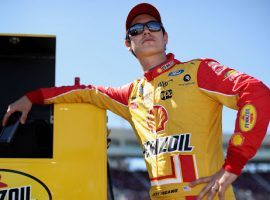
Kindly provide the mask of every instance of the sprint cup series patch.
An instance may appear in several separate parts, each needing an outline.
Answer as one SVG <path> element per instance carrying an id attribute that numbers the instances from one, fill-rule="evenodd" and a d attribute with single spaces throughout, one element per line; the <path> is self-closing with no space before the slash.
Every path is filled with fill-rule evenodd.
<path id="1" fill-rule="evenodd" d="M 45 184 L 35 177 L 29 174 L 27 174 L 23 172 L 7 169 L 0 169 L 0 200 L 52 200 L 52 196 L 48 188 Z"/>
<path id="2" fill-rule="evenodd" d="M 254 106 L 250 104 L 247 104 L 241 109 L 240 114 L 240 120 L 239 118 L 240 123 L 240 127 L 241 131 L 246 132 L 252 130 L 256 122 L 257 115 L 256 110 Z"/>

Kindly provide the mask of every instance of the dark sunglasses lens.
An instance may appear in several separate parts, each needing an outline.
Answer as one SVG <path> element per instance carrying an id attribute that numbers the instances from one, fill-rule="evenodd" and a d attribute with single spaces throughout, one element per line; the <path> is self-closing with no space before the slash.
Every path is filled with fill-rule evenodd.
<path id="1" fill-rule="evenodd" d="M 138 23 L 140 24 L 136 24 L 129 28 L 128 33 L 131 36 L 135 36 L 141 34 L 144 30 L 144 26 L 145 26 L 152 32 L 157 32 L 161 30 L 162 26 L 159 22 L 153 21 L 149 21 L 151 22 L 148 22 L 144 24 Z"/>
<path id="2" fill-rule="evenodd" d="M 128 32 L 130 34 L 128 35 L 135 36 L 142 33 L 144 29 L 144 25 L 142 24 L 136 24 L 130 28 Z"/>
<path id="3" fill-rule="evenodd" d="M 160 23 L 155 21 L 151 21 L 152 22 L 148 22 L 146 25 L 150 31 L 157 32 L 161 30 L 161 24 Z"/>

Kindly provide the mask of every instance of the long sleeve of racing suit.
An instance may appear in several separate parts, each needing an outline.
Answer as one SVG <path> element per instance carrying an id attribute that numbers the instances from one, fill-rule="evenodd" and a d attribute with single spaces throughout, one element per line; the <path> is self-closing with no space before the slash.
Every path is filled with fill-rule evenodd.
<path id="1" fill-rule="evenodd" d="M 129 122 L 130 116 L 128 109 L 128 102 L 129 94 L 133 84 L 131 83 L 120 87 L 115 87 L 117 88 L 109 87 L 105 88 L 105 87 L 89 85 L 88 86 L 82 85 L 64 86 L 60 87 L 42 88 L 30 92 L 26 94 L 30 101 L 35 104 L 41 104 L 64 103 L 89 103 L 95 105 L 100 108 L 104 109 L 108 109 L 120 116 L 128 120 Z"/>
<path id="2" fill-rule="evenodd" d="M 225 170 L 239 175 L 241 172 L 244 166 L 256 153 L 266 133 L 269 122 L 270 114 L 269 104 L 270 102 L 270 95 L 269 88 L 260 81 L 250 76 L 224 66 L 213 60 L 206 59 L 201 62 L 198 71 L 198 85 L 202 92 L 204 93 L 214 100 L 232 109 L 238 110 L 235 125 L 234 133 L 230 140 L 226 158 L 223 167 Z"/>

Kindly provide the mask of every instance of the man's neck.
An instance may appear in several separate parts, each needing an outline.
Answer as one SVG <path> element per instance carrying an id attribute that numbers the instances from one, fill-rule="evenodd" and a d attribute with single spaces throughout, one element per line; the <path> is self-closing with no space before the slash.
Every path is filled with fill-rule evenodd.
<path id="1" fill-rule="evenodd" d="M 144 71 L 146 71 L 165 62 L 167 59 L 165 52 L 163 54 L 159 54 L 153 55 L 146 57 L 141 58 L 143 59 L 139 59 L 139 61 Z"/>

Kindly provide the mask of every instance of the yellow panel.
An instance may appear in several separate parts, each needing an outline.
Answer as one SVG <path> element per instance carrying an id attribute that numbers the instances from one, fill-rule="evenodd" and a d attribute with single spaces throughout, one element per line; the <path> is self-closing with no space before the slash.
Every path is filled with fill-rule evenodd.
<path id="1" fill-rule="evenodd" d="M 40 199 L 45 200 L 49 197 L 43 198 L 39 195 L 47 192 L 51 193 L 53 199 L 60 200 L 89 199 L 96 199 L 103 200 L 107 199 L 107 182 L 106 131 L 106 115 L 105 111 L 88 104 L 56 104 L 54 110 L 54 146 L 53 159 L 0 159 L 0 191 L 11 187 L 27 191 L 29 184 L 31 187 L 31 199 Z M 9 186 L 1 188 L 1 182 Z M 37 183 L 40 183 L 39 188 L 36 188 Z M 14 172 L 8 170 L 16 170 Z M 20 181 L 17 184 L 16 180 Z M 1 169 L 8 169 L 6 171 Z M 9 173 L 13 173 L 11 176 Z"/>

